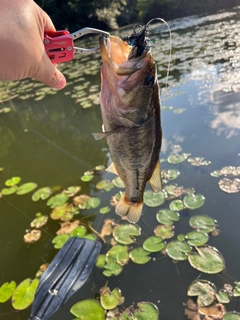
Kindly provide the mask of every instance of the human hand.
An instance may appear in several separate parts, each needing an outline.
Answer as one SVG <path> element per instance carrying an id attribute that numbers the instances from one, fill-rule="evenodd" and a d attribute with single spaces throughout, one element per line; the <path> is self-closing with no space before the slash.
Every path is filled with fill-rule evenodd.
<path id="1" fill-rule="evenodd" d="M 45 31 L 55 31 L 55 28 L 49 16 L 32 0 L 0 0 L 0 13 L 1 11 L 0 28 L 0 80 L 8 81 L 19 80 L 26 78 L 33 78 L 41 82 L 50 87 L 57 89 L 62 89 L 66 84 L 66 80 L 64 76 L 52 63 L 46 53 L 43 41 Z"/>

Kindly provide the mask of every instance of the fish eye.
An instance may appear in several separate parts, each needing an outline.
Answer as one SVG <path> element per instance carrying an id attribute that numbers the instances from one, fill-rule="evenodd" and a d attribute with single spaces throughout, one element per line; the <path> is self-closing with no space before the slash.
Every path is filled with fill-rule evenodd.
<path id="1" fill-rule="evenodd" d="M 144 85 L 148 87 L 152 87 L 154 83 L 154 79 L 155 80 L 153 76 L 149 74 L 145 77 L 144 81 Z"/>

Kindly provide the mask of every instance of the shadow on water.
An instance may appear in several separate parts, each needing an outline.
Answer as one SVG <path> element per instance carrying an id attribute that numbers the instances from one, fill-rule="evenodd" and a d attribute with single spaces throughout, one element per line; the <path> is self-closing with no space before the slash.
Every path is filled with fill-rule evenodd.
<path id="1" fill-rule="evenodd" d="M 225 166 L 239 166 L 240 152 L 240 42 L 239 34 L 240 26 L 239 15 L 240 8 L 204 17 L 191 17 L 170 21 L 173 48 L 168 87 L 165 86 L 169 44 L 166 26 L 158 25 L 152 26 L 152 37 L 155 43 L 153 53 L 158 65 L 159 81 L 161 85 L 162 111 L 162 122 L 164 137 L 161 157 L 166 158 L 171 152 L 188 152 L 194 157 L 203 157 L 212 162 L 208 167 L 193 167 L 186 161 L 173 167 L 181 171 L 176 183 L 187 188 L 192 187 L 206 198 L 204 206 L 196 210 L 193 214 L 207 214 L 217 220 L 221 231 L 218 237 L 210 237 L 209 244 L 218 248 L 226 260 L 226 271 L 216 276 L 203 275 L 202 278 L 212 281 L 220 288 L 227 282 L 232 284 L 239 279 L 240 254 L 238 248 L 240 240 L 239 194 L 227 194 L 218 189 L 218 179 L 211 177 L 210 173 Z M 68 86 L 60 92 L 54 92 L 31 81 L 23 81 L 4 88 L 0 93 L 0 99 L 5 100 L 0 106 L 12 108 L 10 113 L 0 113 L 0 167 L 4 167 L 4 171 L 0 174 L 0 187 L 4 187 L 4 181 L 13 176 L 22 176 L 22 182 L 35 181 L 39 187 L 48 185 L 62 188 L 81 184 L 83 193 L 100 196 L 103 205 L 108 205 L 110 197 L 117 192 L 116 188 L 108 193 L 98 192 L 94 184 L 103 177 L 97 177 L 93 183 L 82 183 L 80 178 L 84 172 L 100 164 L 107 166 L 110 161 L 106 141 L 95 141 L 91 133 L 101 130 L 101 122 L 100 109 L 98 105 L 100 57 L 98 53 L 95 57 L 76 58 L 74 62 L 62 66 L 63 71 L 69 78 Z M 163 256 L 145 265 L 128 264 L 119 276 L 107 279 L 102 275 L 102 271 L 95 268 L 86 284 L 65 306 L 61 312 L 53 316 L 52 319 L 73 319 L 68 310 L 74 302 L 86 298 L 93 298 L 95 293 L 108 281 L 110 288 L 120 287 L 125 298 L 125 307 L 133 302 L 150 301 L 158 306 L 161 320 L 186 320 L 182 303 L 187 300 L 186 291 L 191 282 L 199 276 L 199 272 L 192 268 L 187 262 L 174 263 L 167 257 Z M 51 260 L 56 252 L 51 243 L 57 229 L 56 224 L 50 221 L 44 229 L 41 241 L 29 246 L 23 242 L 23 234 L 38 211 L 49 215 L 49 210 L 43 202 L 33 203 L 29 195 L 21 196 L 12 195 L 0 200 L 0 231 L 1 249 L 0 284 L 14 279 L 17 283 L 28 277 L 33 278 L 41 263 Z M 139 224 L 142 229 L 141 243 L 152 234 L 156 223 L 155 213 L 159 210 L 145 206 L 142 219 Z M 19 313 L 11 313 L 12 309 L 10 303 L 0 305 L 1 320 L 22 320 L 28 318 L 29 310 Z M 192 214 L 191 210 L 185 210 L 180 220 L 175 226 L 175 234 L 189 232 L 188 221 Z M 93 227 L 99 231 L 105 218 L 93 210 L 95 217 Z M 112 209 L 108 217 L 120 221 Z M 172 111 L 179 108 L 186 108 L 185 112 L 177 114 Z M 161 168 L 166 169 L 173 168 L 171 164 L 164 162 Z M 103 174 L 104 178 L 113 178 L 112 174 Z M 229 310 L 233 310 L 236 305 L 231 305 Z"/>

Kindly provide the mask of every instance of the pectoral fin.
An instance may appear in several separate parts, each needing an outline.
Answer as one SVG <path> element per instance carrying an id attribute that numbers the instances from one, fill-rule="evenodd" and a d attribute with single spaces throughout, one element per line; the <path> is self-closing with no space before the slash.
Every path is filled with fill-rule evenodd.
<path id="1" fill-rule="evenodd" d="M 151 177 L 148 182 L 149 182 L 150 185 L 154 192 L 158 192 L 161 191 L 162 187 L 161 174 L 160 162 L 159 159 L 156 165 L 153 173 Z"/>
<path id="2" fill-rule="evenodd" d="M 92 133 L 92 134 L 96 140 L 99 140 L 103 138 L 106 138 L 111 135 L 115 133 L 117 133 L 127 130 L 123 127 L 119 127 L 111 131 L 104 132 Z"/>
<path id="3" fill-rule="evenodd" d="M 115 174 L 118 175 L 116 168 L 114 163 L 112 162 L 106 170 L 107 171 Z"/>

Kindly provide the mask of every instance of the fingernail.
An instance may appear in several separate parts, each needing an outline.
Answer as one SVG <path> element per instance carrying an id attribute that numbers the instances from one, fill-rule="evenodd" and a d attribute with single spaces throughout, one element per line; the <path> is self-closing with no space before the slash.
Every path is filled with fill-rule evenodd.
<path id="1" fill-rule="evenodd" d="M 59 81 L 54 85 L 54 88 L 57 89 L 61 89 L 65 87 L 66 83 L 66 79 L 64 77 L 60 77 Z"/>

